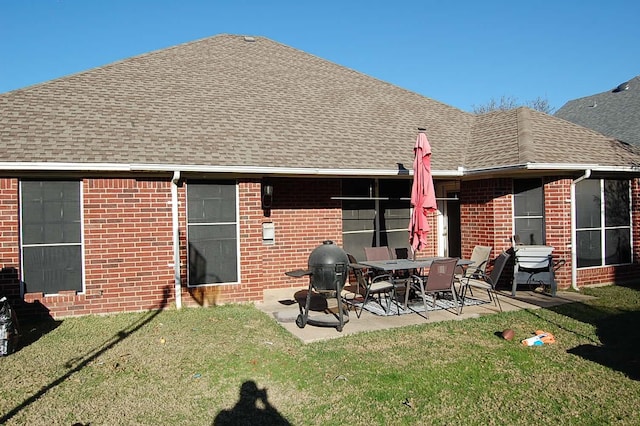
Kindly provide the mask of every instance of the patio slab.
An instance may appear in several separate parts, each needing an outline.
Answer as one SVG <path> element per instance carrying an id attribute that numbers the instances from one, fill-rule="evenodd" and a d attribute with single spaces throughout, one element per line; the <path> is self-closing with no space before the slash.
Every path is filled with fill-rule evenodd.
<path id="1" fill-rule="evenodd" d="M 302 287 L 264 290 L 263 302 L 256 303 L 256 307 L 266 313 L 293 335 L 305 343 L 337 338 L 358 333 L 389 329 L 433 322 L 452 320 L 462 320 L 501 312 L 492 302 L 475 306 L 465 306 L 462 314 L 458 316 L 454 312 L 444 310 L 430 311 L 428 320 L 422 315 L 416 313 L 397 316 L 379 316 L 363 310 L 360 319 L 356 316 L 355 311 L 351 309 L 348 322 L 344 325 L 342 332 L 338 332 L 335 327 L 319 326 L 308 324 L 303 328 L 297 327 L 295 320 L 300 312 L 300 306 L 298 301 L 303 299 L 308 287 Z M 504 312 L 522 309 L 535 309 L 546 308 L 563 304 L 583 301 L 592 298 L 576 292 L 558 291 L 556 297 L 552 297 L 532 291 L 518 291 L 515 298 L 511 296 L 510 292 L 502 291 L 500 295 L 500 302 Z M 486 292 L 477 292 L 473 294 L 475 298 L 488 300 Z M 333 298 L 327 300 L 330 309 L 335 308 L 337 300 Z M 310 316 L 315 313 L 312 306 Z"/>

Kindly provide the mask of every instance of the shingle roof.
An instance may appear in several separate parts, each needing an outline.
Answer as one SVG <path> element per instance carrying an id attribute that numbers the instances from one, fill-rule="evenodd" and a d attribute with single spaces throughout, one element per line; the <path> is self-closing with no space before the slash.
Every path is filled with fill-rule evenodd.
<path id="1" fill-rule="evenodd" d="M 569 101 L 556 112 L 556 116 L 599 132 L 627 143 L 640 146 L 640 75 L 626 82 L 626 90 L 624 83 L 611 90 L 585 97 Z"/>
<path id="2" fill-rule="evenodd" d="M 529 108 L 522 107 L 508 111 L 496 111 L 478 116 L 473 127 L 469 152 L 465 161 L 467 168 L 475 169 L 532 163 L 555 164 L 564 163 L 575 164 L 577 169 L 582 164 L 597 164 L 603 166 L 629 166 L 639 164 L 640 158 L 637 151 L 597 132 Z"/>
<path id="3" fill-rule="evenodd" d="M 0 95 L 0 163 L 69 163 L 134 164 L 142 170 L 153 165 L 178 166 L 201 166 L 347 170 L 368 168 L 373 175 L 385 170 L 397 171 L 400 165 L 411 169 L 417 127 L 425 127 L 433 152 L 432 167 L 435 175 L 463 167 L 468 169 L 536 162 L 584 162 L 586 147 L 594 145 L 593 157 L 617 158 L 607 148 L 610 141 L 603 136 L 550 116 L 526 109 L 477 116 L 262 37 L 248 38 L 235 35 L 219 35 L 134 57 L 77 74 Z"/>
<path id="4" fill-rule="evenodd" d="M 147 54 L 0 96 L 0 142 L 9 149 L 0 151 L 0 161 L 90 162 L 280 167 L 397 169 L 400 162 L 410 169 L 417 127 L 426 127 L 431 144 L 440 152 L 434 165 L 441 169 L 457 168 L 468 137 L 472 116 L 457 109 L 265 38 L 255 37 L 253 43 L 240 36 L 220 35 Z"/>

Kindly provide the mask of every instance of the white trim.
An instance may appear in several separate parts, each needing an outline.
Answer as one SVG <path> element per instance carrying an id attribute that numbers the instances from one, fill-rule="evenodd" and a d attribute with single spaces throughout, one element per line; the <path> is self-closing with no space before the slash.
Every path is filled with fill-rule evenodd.
<path id="1" fill-rule="evenodd" d="M 215 184 L 220 181 L 233 181 L 235 190 L 235 210 L 236 214 L 234 222 L 218 222 L 196 223 L 189 223 L 189 210 L 188 212 L 189 199 L 188 180 L 186 184 L 186 204 L 185 208 L 186 218 L 186 234 L 187 260 L 188 265 L 190 261 L 189 254 L 189 233 L 190 227 L 205 226 L 228 225 L 235 225 L 236 249 L 236 267 L 237 279 L 234 281 L 215 283 L 191 284 L 189 275 L 191 270 L 187 266 L 187 287 L 192 288 L 228 285 L 236 285 L 241 284 L 242 280 L 241 262 L 240 255 L 241 250 L 240 233 L 240 213 L 239 184 L 237 179 L 218 179 L 214 181 L 205 183 L 209 185 Z M 193 183 L 200 184 L 197 180 Z"/>
<path id="2" fill-rule="evenodd" d="M 33 244 L 24 244 L 23 227 L 23 222 L 22 217 L 24 208 L 23 203 L 23 180 L 19 180 L 18 185 L 18 211 L 19 233 L 19 241 L 18 248 L 19 252 L 20 272 L 20 297 L 23 298 L 25 294 L 25 290 L 24 285 L 25 281 L 24 272 L 24 248 L 35 247 L 49 247 L 76 246 L 80 246 L 81 264 L 81 290 L 76 292 L 76 295 L 86 295 L 86 264 L 85 241 L 85 217 L 84 213 L 85 209 L 83 191 L 85 182 L 81 179 L 69 179 L 68 182 L 78 182 L 79 202 L 78 206 L 80 215 L 80 241 L 76 243 L 55 243 Z M 48 297 L 61 295 L 59 293 L 42 293 Z"/>
<path id="3" fill-rule="evenodd" d="M 255 174 L 261 175 L 268 174 L 284 175 L 343 176 L 412 176 L 414 171 L 407 169 L 403 170 L 391 169 L 353 169 L 319 168 L 280 167 L 246 166 L 218 166 L 196 165 L 158 164 L 145 164 L 139 163 L 129 164 L 107 163 L 77 163 L 55 162 L 0 162 L 0 170 L 29 171 L 100 171 L 123 172 L 163 172 L 172 173 L 179 169 L 181 172 Z M 433 171 L 433 177 L 463 177 L 463 168 L 456 170 Z"/>
<path id="4" fill-rule="evenodd" d="M 250 166 L 224 166 L 202 165 L 122 163 L 81 163 L 59 162 L 0 162 L 0 170 L 29 171 L 97 171 L 128 172 L 163 172 L 172 173 L 178 170 L 184 172 L 255 174 L 339 176 L 413 176 L 413 169 L 357 169 L 321 168 L 286 167 Z M 640 166 L 606 166 L 597 164 L 563 163 L 525 163 L 470 169 L 463 167 L 459 167 L 455 170 L 432 170 L 432 177 L 461 177 L 487 173 L 513 170 L 570 171 L 582 172 L 586 169 L 599 172 L 640 172 Z"/>
<path id="5" fill-rule="evenodd" d="M 516 170 L 560 171 L 569 171 L 582 172 L 586 169 L 599 172 L 640 172 L 640 167 L 636 166 L 605 166 L 597 164 L 562 163 L 524 163 L 520 164 L 515 164 L 473 169 L 464 169 L 464 176 L 483 174 L 494 172 L 502 172 Z"/>
<path id="6" fill-rule="evenodd" d="M 173 254 L 174 256 L 174 285 L 176 309 L 181 309 L 182 305 L 181 288 L 181 275 L 180 252 L 180 240 L 179 217 L 179 207 L 178 186 L 180 179 L 180 170 L 175 170 L 172 178 L 170 192 L 171 190 L 172 227 Z"/>
<path id="7" fill-rule="evenodd" d="M 31 171 L 130 171 L 131 167 L 127 164 L 107 163 L 80 163 L 36 162 L 0 162 L 0 170 Z"/>

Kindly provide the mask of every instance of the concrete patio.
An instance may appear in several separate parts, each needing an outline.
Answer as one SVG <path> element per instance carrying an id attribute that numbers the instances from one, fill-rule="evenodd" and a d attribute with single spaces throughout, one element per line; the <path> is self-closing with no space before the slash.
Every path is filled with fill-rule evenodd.
<path id="1" fill-rule="evenodd" d="M 305 343 L 341 337 L 357 333 L 401 327 L 412 325 L 450 320 L 463 320 L 484 315 L 500 313 L 499 309 L 492 303 L 487 303 L 475 306 L 465 306 L 461 315 L 457 315 L 452 311 L 442 310 L 430 311 L 427 320 L 424 315 L 415 313 L 403 315 L 383 316 L 376 315 L 364 310 L 360 318 L 356 317 L 355 310 L 351 309 L 348 322 L 344 325 L 342 332 L 338 332 L 335 327 L 327 327 L 308 324 L 303 328 L 299 328 L 295 321 L 300 311 L 300 303 L 304 303 L 307 287 L 301 287 L 269 290 L 265 290 L 262 303 L 257 303 L 256 307 L 266 313 L 292 334 Z M 501 305 L 504 312 L 522 309 L 535 309 L 546 308 L 563 304 L 583 301 L 592 298 L 579 293 L 566 291 L 558 291 L 556 297 L 552 297 L 533 291 L 518 291 L 515 298 L 511 296 L 510 292 L 502 291 L 499 296 Z M 474 298 L 488 300 L 486 292 L 476 291 Z M 336 306 L 336 298 L 328 299 L 330 309 Z M 314 312 L 313 305 L 309 316 L 321 314 L 323 312 Z"/>

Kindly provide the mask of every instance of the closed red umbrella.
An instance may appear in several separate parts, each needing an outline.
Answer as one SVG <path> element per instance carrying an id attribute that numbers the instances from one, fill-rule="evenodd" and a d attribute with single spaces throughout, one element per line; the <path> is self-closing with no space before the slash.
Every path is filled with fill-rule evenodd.
<path id="1" fill-rule="evenodd" d="M 421 250 L 427 244 L 427 235 L 430 229 L 429 222 L 429 217 L 431 213 L 437 211 L 437 207 L 433 182 L 431 171 L 431 148 L 424 129 L 419 129 L 419 131 L 414 149 L 415 156 L 413 166 L 414 175 L 412 187 L 411 200 L 412 212 L 409 229 L 410 237 L 410 243 L 414 253 L 418 250 Z"/>

